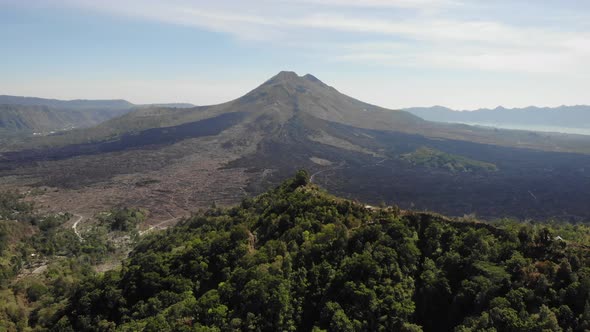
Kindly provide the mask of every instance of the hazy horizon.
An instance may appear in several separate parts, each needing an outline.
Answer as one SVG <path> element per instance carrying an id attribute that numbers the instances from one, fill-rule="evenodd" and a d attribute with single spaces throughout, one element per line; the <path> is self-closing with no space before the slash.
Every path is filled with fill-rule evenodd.
<path id="1" fill-rule="evenodd" d="M 107 97 L 95 98 L 82 96 L 71 98 L 66 97 L 60 98 L 50 95 L 28 95 L 5 93 L 4 91 L 0 91 L 0 96 L 8 96 L 28 98 L 53 99 L 66 101 L 85 100 L 124 100 L 136 105 L 165 104 L 192 104 L 195 106 L 208 106 L 220 104 L 241 97 L 257 87 L 265 81 L 261 81 L 250 89 L 241 94 L 217 103 L 201 104 L 187 101 L 183 99 L 173 100 L 157 100 L 149 102 L 139 102 L 123 96 Z M 456 108 L 450 107 L 447 105 L 434 104 L 426 105 L 419 104 L 405 107 L 394 108 L 390 107 L 389 109 L 395 110 L 399 110 L 415 108 L 429 108 L 442 107 L 455 112 L 470 112 L 482 110 L 492 110 L 498 108 L 503 108 L 508 110 L 512 109 L 535 108 L 553 108 L 579 106 L 587 106 L 587 104 L 567 104 L 545 105 L 530 104 L 523 106 L 517 106 L 513 107 L 500 104 L 490 107 L 482 107 L 466 109 Z M 377 106 L 384 106 L 377 104 L 373 104 Z M 353 94 L 348 96 L 355 97 Z M 301 76 L 306 74 L 297 74 Z M 332 86 L 337 89 L 337 86 Z M 305 73 L 308 74 L 314 74 L 310 73 Z"/>

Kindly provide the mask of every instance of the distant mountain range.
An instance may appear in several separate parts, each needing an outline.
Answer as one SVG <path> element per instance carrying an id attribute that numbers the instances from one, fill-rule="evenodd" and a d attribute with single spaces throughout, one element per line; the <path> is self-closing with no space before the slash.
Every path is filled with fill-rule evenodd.
<path id="1" fill-rule="evenodd" d="M 31 97 L 12 96 L 6 95 L 0 95 L 0 104 L 2 104 L 36 106 L 44 106 L 63 109 L 128 109 L 134 107 L 135 105 L 125 100 L 64 100 L 50 99 Z"/>
<path id="2" fill-rule="evenodd" d="M 472 111 L 457 111 L 441 106 L 409 108 L 405 110 L 426 120 L 444 122 L 477 123 L 495 125 L 520 125 L 531 126 L 529 125 L 573 128 L 590 128 L 590 106 L 584 105 L 576 106 L 562 106 L 553 108 L 545 107 L 508 108 L 500 107 L 492 109 L 480 109 Z"/>
<path id="3" fill-rule="evenodd" d="M 182 108 L 195 106 L 190 104 L 170 104 L 136 105 L 124 100 L 63 100 L 0 95 L 0 134 L 8 135 L 21 134 L 47 134 L 52 132 L 93 126 L 108 120 L 122 115 L 136 108 L 155 107 L 173 107 Z"/>
<path id="4" fill-rule="evenodd" d="M 475 214 L 491 218 L 505 216 L 573 219 L 590 218 L 590 207 L 587 203 L 590 184 L 590 137 L 487 128 L 427 121 L 409 112 L 382 108 L 347 96 L 311 75 L 300 76 L 292 72 L 281 72 L 243 96 L 223 104 L 185 108 L 139 107 L 95 126 L 27 140 L 19 144 L 2 146 L 0 157 L 0 188 L 3 180 L 60 188 L 47 194 L 43 201 L 60 202 L 55 208 L 61 210 L 97 209 L 116 204 L 143 207 L 165 220 L 213 204 L 233 204 L 245 197 L 266 190 L 302 168 L 310 170 L 312 181 L 337 194 L 375 204 L 381 201 L 398 204 L 403 208 L 426 209 L 452 215 Z M 77 200 L 68 199 L 72 189 Z"/>

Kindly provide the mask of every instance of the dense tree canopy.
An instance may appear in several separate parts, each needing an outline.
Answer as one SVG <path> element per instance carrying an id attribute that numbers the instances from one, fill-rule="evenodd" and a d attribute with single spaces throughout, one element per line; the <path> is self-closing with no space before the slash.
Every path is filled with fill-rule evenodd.
<path id="1" fill-rule="evenodd" d="M 391 208 L 368 208 L 360 204 L 330 196 L 308 183 L 307 174 L 301 173 L 276 189 L 231 209 L 214 209 L 198 214 L 166 232 L 148 236 L 138 244 L 121 270 L 93 276 L 84 280 L 70 299 L 66 308 L 54 316 L 55 330 L 119 331 L 323 331 L 557 331 L 561 330 L 582 331 L 590 327 L 590 275 L 588 249 L 579 243 L 562 241 L 561 236 L 588 232 L 585 226 L 554 227 L 506 222 L 494 225 L 447 219 L 438 215 L 404 212 Z"/>

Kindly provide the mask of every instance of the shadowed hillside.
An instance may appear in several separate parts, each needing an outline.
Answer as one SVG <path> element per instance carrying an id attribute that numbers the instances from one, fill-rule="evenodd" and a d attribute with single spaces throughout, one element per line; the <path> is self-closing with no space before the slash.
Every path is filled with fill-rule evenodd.
<path id="1" fill-rule="evenodd" d="M 183 103 L 140 105 L 135 105 L 125 100 L 63 100 L 0 95 L 0 135 L 7 136 L 19 136 L 20 140 L 15 140 L 16 145 L 31 135 L 44 136 L 58 132 L 69 131 L 76 128 L 84 128 L 83 130 L 129 112 L 136 108 L 154 108 L 159 107 L 182 108 L 191 108 L 195 105 Z M 3 145 L 0 149 L 7 149 Z"/>
<path id="2" fill-rule="evenodd" d="M 117 109 L 108 109 L 100 108 L 96 109 L 60 108 L 56 108 L 44 105 L 22 105 L 0 104 L 0 135 L 44 135 L 52 134 L 56 132 L 70 130 L 76 128 L 93 126 L 112 118 L 119 116 L 129 111 L 129 108 Z"/>

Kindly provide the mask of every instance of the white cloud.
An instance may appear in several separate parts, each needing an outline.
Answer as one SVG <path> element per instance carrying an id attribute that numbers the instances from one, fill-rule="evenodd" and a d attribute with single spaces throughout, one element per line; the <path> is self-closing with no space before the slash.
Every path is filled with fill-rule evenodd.
<path id="1" fill-rule="evenodd" d="M 389 8 L 407 8 L 428 10 L 434 8 L 442 8 L 446 7 L 457 6 L 461 4 L 459 1 L 449 0 L 296 0 L 295 2 L 320 4 L 321 5 L 338 7 L 342 7 Z"/>
<path id="2" fill-rule="evenodd" d="M 485 50 L 474 48 L 459 48 L 453 49 L 433 48 L 428 51 L 417 52 L 411 49 L 394 52 L 364 50 L 360 47 L 358 50 L 331 57 L 334 61 L 346 62 L 379 64 L 384 66 L 395 67 L 431 68 L 444 69 L 453 69 L 476 70 L 492 72 L 540 74 L 571 74 L 578 75 L 590 73 L 590 67 L 586 62 L 586 57 L 580 54 L 565 52 L 553 52 L 545 50 L 531 50 L 509 51 L 498 49 Z"/>
<path id="3" fill-rule="evenodd" d="M 61 0 L 73 6 L 81 6 L 117 14 L 140 17 L 170 23 L 199 27 L 232 34 L 239 37 L 249 36 L 249 31 L 258 31 L 263 34 L 281 31 L 297 35 L 299 28 L 308 28 L 320 30 L 329 30 L 398 36 L 426 40 L 449 40 L 510 43 L 532 43 L 556 37 L 556 33 L 546 29 L 513 27 L 490 20 L 459 20 L 436 17 L 424 18 L 408 17 L 404 19 L 395 18 L 389 19 L 377 18 L 359 11 L 354 16 L 338 13 L 337 7 L 344 4 L 362 3 L 366 5 L 386 5 L 399 6 L 412 4 L 419 7 L 440 1 L 428 0 L 394 0 L 390 1 L 380 0 L 359 1 L 339 0 L 307 0 L 281 1 L 282 6 L 278 5 L 267 7 L 269 1 L 259 0 L 244 2 L 219 1 L 215 3 L 202 1 L 156 0 L 145 1 L 129 0 L 123 2 L 111 0 L 96 1 L 84 0 Z M 320 13 L 314 8 L 300 8 L 286 12 L 287 5 L 300 2 L 316 2 L 335 5 L 334 10 L 325 9 Z M 259 8 L 254 12 L 252 8 Z"/>
<path id="4" fill-rule="evenodd" d="M 62 0 L 67 4 L 71 6 L 85 8 L 117 15 L 133 17 L 167 23 L 199 28 L 217 32 L 227 33 L 241 39 L 258 40 L 267 40 L 277 36 L 277 27 L 279 22 L 260 15 L 250 14 L 248 10 L 230 9 L 219 6 L 212 6 L 205 2 L 195 1 L 130 0 L 122 1 L 106 0 L 102 1 L 86 0 Z"/>
<path id="5" fill-rule="evenodd" d="M 573 30 L 569 31 L 542 26 L 516 26 L 503 23 L 490 17 L 485 20 L 464 20 L 436 15 L 410 17 L 403 19 L 385 19 L 382 14 L 377 18 L 360 9 L 355 15 L 338 11 L 342 7 L 383 7 L 424 8 L 454 6 L 462 6 L 461 2 L 450 0 L 302 0 L 280 1 L 258 0 L 243 2 L 223 0 L 217 2 L 180 0 L 118 1 L 63 0 L 70 4 L 121 15 L 131 16 L 168 23 L 185 25 L 229 34 L 240 39 L 271 42 L 278 46 L 294 44 L 302 49 L 314 48 L 319 56 L 326 54 L 341 61 L 375 61 L 380 64 L 402 66 L 426 66 L 441 68 L 462 68 L 472 70 L 530 72 L 544 73 L 559 70 L 577 70 L 588 71 L 587 57 L 590 52 L 590 34 Z M 350 44 L 347 51 L 345 46 L 340 46 L 341 53 L 333 55 L 330 37 L 336 33 L 341 40 L 340 44 Z M 365 39 L 364 45 L 354 50 L 359 44 L 358 40 L 346 40 L 346 33 L 362 34 L 356 38 Z M 303 4 L 322 4 L 317 13 L 317 7 L 299 6 Z M 314 39 L 314 43 L 305 40 Z"/>

